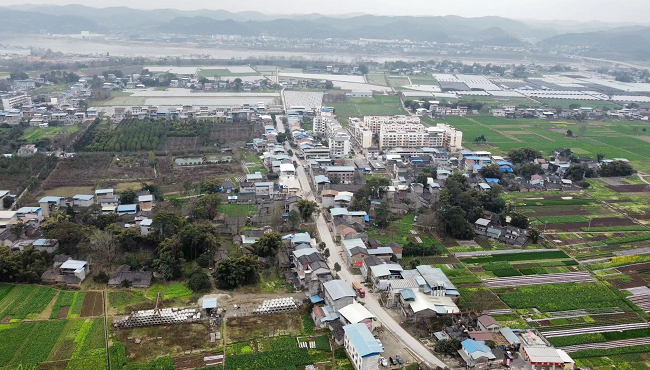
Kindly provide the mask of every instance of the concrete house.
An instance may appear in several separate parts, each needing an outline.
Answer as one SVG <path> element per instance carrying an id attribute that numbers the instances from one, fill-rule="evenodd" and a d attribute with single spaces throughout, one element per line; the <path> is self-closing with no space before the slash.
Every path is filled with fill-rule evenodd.
<path id="1" fill-rule="evenodd" d="M 73 206 L 80 207 L 90 207 L 94 202 L 94 196 L 92 195 L 86 195 L 78 194 L 74 196 L 73 197 Z"/>
<path id="2" fill-rule="evenodd" d="M 52 210 L 58 209 L 60 205 L 63 198 L 55 196 L 46 196 L 39 200 L 39 205 L 42 211 L 43 217 L 46 218 L 50 215 Z"/>
<path id="3" fill-rule="evenodd" d="M 138 197 L 138 207 L 139 205 L 141 211 L 151 211 L 153 208 L 153 195 L 149 194 L 150 195 L 142 195 Z"/>
<path id="4" fill-rule="evenodd" d="M 344 340 L 344 348 L 356 370 L 377 370 L 379 367 L 379 357 L 384 352 L 383 348 L 375 338 L 365 324 L 361 323 L 357 323 L 344 326 L 343 329 L 345 333 Z"/>
<path id="5" fill-rule="evenodd" d="M 479 317 L 478 316 L 477 323 L 479 328 L 484 331 L 494 332 L 498 332 L 501 328 L 499 324 L 497 323 L 495 319 L 488 315 L 483 315 Z"/>
<path id="6" fill-rule="evenodd" d="M 324 299 L 326 304 L 331 307 L 336 311 L 344 307 L 353 303 L 356 296 L 355 292 L 347 282 L 343 280 L 332 280 L 323 284 L 323 289 L 325 293 Z"/>
<path id="7" fill-rule="evenodd" d="M 40 222 L 43 220 L 43 215 L 41 207 L 22 207 L 16 211 L 17 218 L 25 223 L 31 220 L 34 220 Z"/>

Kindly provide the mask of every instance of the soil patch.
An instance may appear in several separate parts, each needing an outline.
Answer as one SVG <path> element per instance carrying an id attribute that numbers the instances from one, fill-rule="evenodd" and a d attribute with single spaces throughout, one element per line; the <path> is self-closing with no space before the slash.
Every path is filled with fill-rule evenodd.
<path id="1" fill-rule="evenodd" d="M 642 286 L 646 286 L 647 282 L 636 272 L 631 272 L 625 275 L 629 276 L 633 281 L 625 282 L 621 282 L 617 280 L 610 280 L 609 282 L 617 288 L 620 289 L 625 289 Z"/>
<path id="2" fill-rule="evenodd" d="M 97 291 L 88 291 L 85 296 L 81 312 L 80 317 L 85 317 L 102 316 L 103 312 L 103 300 L 102 293 Z"/>
<path id="3" fill-rule="evenodd" d="M 637 184 L 633 185 L 608 185 L 607 187 L 612 190 L 621 193 L 630 193 L 645 192 L 650 191 L 650 185 L 644 184 Z"/>
<path id="4" fill-rule="evenodd" d="M 572 210 L 561 210 L 546 209 L 542 210 L 529 213 L 525 214 L 530 217 L 547 216 L 553 216 L 574 215 L 587 215 L 589 214 L 587 210 L 580 209 Z M 554 208 L 553 206 L 549 208 Z"/>
<path id="5" fill-rule="evenodd" d="M 618 267 L 617 270 L 624 272 L 635 271 L 650 268 L 650 263 L 642 263 L 640 264 L 630 265 L 622 267 Z"/>
<path id="6" fill-rule="evenodd" d="M 70 308 L 69 306 L 65 306 L 60 308 L 57 318 L 59 319 L 63 319 L 67 318 L 68 313 Z"/>

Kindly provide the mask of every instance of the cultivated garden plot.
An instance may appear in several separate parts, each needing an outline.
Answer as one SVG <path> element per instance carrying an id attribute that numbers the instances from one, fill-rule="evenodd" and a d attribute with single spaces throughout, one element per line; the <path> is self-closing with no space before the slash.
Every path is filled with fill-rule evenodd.
<path id="1" fill-rule="evenodd" d="M 48 287 L 44 287 L 32 285 L 0 285 L 0 319 L 4 322 L 15 322 L 27 319 L 36 319 L 56 296 L 57 291 Z"/>
<path id="2" fill-rule="evenodd" d="M 97 369 L 106 369 L 106 363 L 104 326 L 102 317 L 92 320 L 59 320 L 0 325 L 0 367 L 9 365 L 11 369 L 20 367 L 25 368 L 47 362 L 49 368 L 80 370 L 92 368 Z"/>

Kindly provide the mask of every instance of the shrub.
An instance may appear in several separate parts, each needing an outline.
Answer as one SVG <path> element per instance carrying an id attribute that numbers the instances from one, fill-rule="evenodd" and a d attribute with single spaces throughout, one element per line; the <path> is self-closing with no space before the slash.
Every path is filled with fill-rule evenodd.
<path id="1" fill-rule="evenodd" d="M 188 286 L 192 291 L 196 292 L 209 291 L 212 287 L 209 277 L 206 273 L 201 270 L 196 270 L 191 273 L 189 280 Z"/>
<path id="2" fill-rule="evenodd" d="M 98 273 L 93 276 L 93 281 L 99 283 L 104 283 L 104 284 L 108 283 L 109 279 L 109 276 L 103 271 L 99 271 Z"/>

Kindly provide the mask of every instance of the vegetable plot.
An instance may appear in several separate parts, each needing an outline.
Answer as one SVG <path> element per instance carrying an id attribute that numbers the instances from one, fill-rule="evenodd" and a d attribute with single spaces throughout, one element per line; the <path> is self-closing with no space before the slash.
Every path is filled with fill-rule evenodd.
<path id="1" fill-rule="evenodd" d="M 536 285 L 516 288 L 516 292 L 501 293 L 499 296 L 509 307 L 516 308 L 536 308 L 543 312 L 563 311 L 568 310 L 605 308 L 616 307 L 629 310 L 628 306 L 615 294 L 611 290 L 599 283 L 560 283 L 558 284 Z"/>

